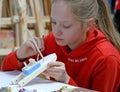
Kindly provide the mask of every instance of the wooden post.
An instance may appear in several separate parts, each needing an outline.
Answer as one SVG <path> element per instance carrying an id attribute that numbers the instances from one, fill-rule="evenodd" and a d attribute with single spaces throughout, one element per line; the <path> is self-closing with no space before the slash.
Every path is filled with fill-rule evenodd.
<path id="1" fill-rule="evenodd" d="M 27 18 L 26 13 L 27 6 L 26 1 L 27 0 L 20 0 L 22 1 L 18 0 L 19 6 L 19 11 L 18 15 L 20 16 L 20 36 L 21 34 L 20 40 L 20 44 L 23 44 L 28 38 L 28 36 L 27 31 L 28 31 L 27 27 L 26 16 Z"/>
<path id="2" fill-rule="evenodd" d="M 14 0 L 14 7 L 15 7 L 14 11 L 15 9 L 14 13 L 15 13 L 13 18 L 15 18 L 12 20 L 15 20 L 15 29 L 14 27 L 15 31 L 15 46 L 18 47 L 20 46 L 20 33 L 19 26 L 20 28 L 19 23 L 19 18 L 18 11 L 18 7 L 16 3 L 18 1 Z M 12 22 L 12 24 L 13 24 L 13 23 Z"/>
<path id="3" fill-rule="evenodd" d="M 49 16 L 50 15 L 51 7 L 51 1 L 53 0 L 43 0 L 44 8 L 44 14 L 45 16 Z"/>
<path id="4" fill-rule="evenodd" d="M 3 0 L 0 0 L 0 19 L 2 15 L 2 12 Z"/>
<path id="5" fill-rule="evenodd" d="M 29 0 L 28 2 L 30 6 L 30 9 L 33 17 L 34 15 L 35 17 L 34 10 L 33 0 Z"/>
<path id="6" fill-rule="evenodd" d="M 15 39 L 14 44 L 15 48 L 20 46 L 20 41 L 19 30 L 19 26 L 18 22 L 15 21 L 18 19 L 16 19 L 18 16 L 17 8 L 18 6 L 16 4 L 16 0 L 11 0 L 13 1 L 9 0 L 10 11 L 11 23 L 12 29 L 14 30 L 15 34 Z"/>
<path id="7" fill-rule="evenodd" d="M 0 0 L 0 31 L 1 29 L 1 22 L 2 12 L 3 0 Z"/>
<path id="8" fill-rule="evenodd" d="M 39 0 L 33 0 L 34 8 L 35 17 L 36 21 L 36 28 L 37 26 L 36 34 L 38 37 L 42 37 L 43 34 L 44 36 L 44 25 L 42 21 L 42 16 L 40 8 L 40 4 Z"/>

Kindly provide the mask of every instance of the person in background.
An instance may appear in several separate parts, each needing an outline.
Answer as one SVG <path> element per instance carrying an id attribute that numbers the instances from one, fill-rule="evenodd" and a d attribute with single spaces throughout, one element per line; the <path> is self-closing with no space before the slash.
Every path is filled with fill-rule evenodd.
<path id="1" fill-rule="evenodd" d="M 116 3 L 114 16 L 114 22 L 117 30 L 120 34 L 120 0 L 116 0 Z"/>
<path id="2" fill-rule="evenodd" d="M 48 35 L 42 40 L 38 38 L 31 39 L 26 42 L 19 48 L 16 51 L 12 52 L 3 60 L 1 69 L 2 71 L 19 70 L 24 66 L 23 62 L 27 62 L 28 64 L 28 59 L 31 58 L 37 58 L 37 51 L 34 45 L 35 40 L 37 44 L 43 55 L 44 56 L 48 55 L 52 53 L 56 53 L 57 55 L 57 60 L 58 61 L 47 64 L 49 68 L 42 73 L 46 76 L 50 76 L 50 78 L 60 82 L 65 83 L 76 86 L 90 89 L 95 90 L 102 92 L 117 92 L 120 84 L 120 53 L 119 55 L 120 49 L 120 38 L 115 29 L 112 22 L 110 15 L 110 11 L 108 7 L 107 0 L 52 0 L 51 14 L 52 28 L 52 32 Z"/>
<path id="3" fill-rule="evenodd" d="M 107 0 L 111 11 L 112 14 L 113 12 L 113 1 L 116 1 L 114 0 Z"/>
<path id="4" fill-rule="evenodd" d="M 112 15 L 113 13 L 114 15 L 115 7 L 116 0 L 111 0 L 110 4 L 111 2 L 110 6 L 112 7 L 110 7 Z"/>

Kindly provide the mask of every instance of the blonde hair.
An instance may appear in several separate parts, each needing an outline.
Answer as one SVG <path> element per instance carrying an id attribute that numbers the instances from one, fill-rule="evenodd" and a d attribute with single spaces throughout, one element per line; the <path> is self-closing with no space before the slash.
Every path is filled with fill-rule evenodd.
<path id="1" fill-rule="evenodd" d="M 64 1 L 66 4 L 70 6 L 70 8 L 75 16 L 78 20 L 81 19 L 86 19 L 95 18 L 96 20 L 96 27 L 102 31 L 110 42 L 118 49 L 119 52 L 120 50 L 120 39 L 119 35 L 115 29 L 110 15 L 110 10 L 107 4 L 107 0 L 53 0 L 52 4 L 53 3 L 57 2 L 56 1 L 60 2 Z"/>

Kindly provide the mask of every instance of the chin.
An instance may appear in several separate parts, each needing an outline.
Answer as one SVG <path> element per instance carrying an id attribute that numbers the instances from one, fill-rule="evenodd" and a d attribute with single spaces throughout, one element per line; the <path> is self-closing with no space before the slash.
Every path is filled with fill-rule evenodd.
<path id="1" fill-rule="evenodd" d="M 64 46 L 68 44 L 62 42 L 56 41 L 57 44 L 61 46 Z"/>

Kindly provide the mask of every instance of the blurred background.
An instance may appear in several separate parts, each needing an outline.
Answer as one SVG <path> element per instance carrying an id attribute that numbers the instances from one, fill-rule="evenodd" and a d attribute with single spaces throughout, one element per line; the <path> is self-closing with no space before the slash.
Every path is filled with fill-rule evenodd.
<path id="1" fill-rule="evenodd" d="M 116 29 L 120 34 L 120 0 L 108 0 L 109 8 L 110 6 L 111 16 L 112 18 Z"/>
<path id="2" fill-rule="evenodd" d="M 6 55 L 12 51 L 16 50 L 17 48 L 27 40 L 30 38 L 35 36 L 39 37 L 44 34 L 45 35 L 46 35 L 51 31 L 50 14 L 51 4 L 51 0 L 0 0 L 0 63 Z"/>

